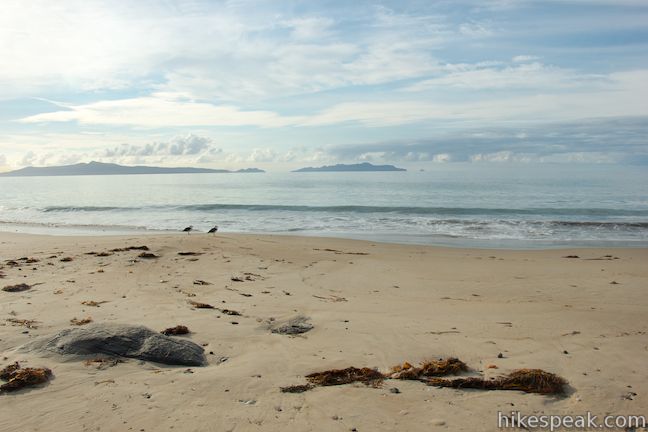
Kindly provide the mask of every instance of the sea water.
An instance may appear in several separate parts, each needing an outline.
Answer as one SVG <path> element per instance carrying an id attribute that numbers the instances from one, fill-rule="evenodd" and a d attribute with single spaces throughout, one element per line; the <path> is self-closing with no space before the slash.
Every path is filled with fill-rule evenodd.
<path id="1" fill-rule="evenodd" d="M 518 164 L 470 164 L 454 163 L 431 165 L 425 171 L 321 173 L 271 172 L 255 174 L 186 174 L 44 177 L 0 177 L 0 230 L 57 234 L 93 234 L 178 231 L 189 225 L 200 231 L 219 225 L 219 232 L 270 233 L 344 237 L 403 243 L 522 248 L 565 246 L 648 246 L 648 169 L 642 166 Z"/>

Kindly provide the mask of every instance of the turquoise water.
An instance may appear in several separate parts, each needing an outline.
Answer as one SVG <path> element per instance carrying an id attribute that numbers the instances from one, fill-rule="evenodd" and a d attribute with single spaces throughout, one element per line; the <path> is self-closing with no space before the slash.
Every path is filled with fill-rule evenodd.
<path id="1" fill-rule="evenodd" d="M 464 245 L 501 247 L 599 246 L 603 245 L 648 246 L 648 170 L 642 167 L 562 165 L 441 164 L 425 172 L 206 174 L 0 178 L 0 229 L 6 231 L 62 233 L 71 234 L 176 231 L 190 224 L 204 232 L 216 223 L 225 232 L 284 233 L 360 238 L 407 243 Z"/>

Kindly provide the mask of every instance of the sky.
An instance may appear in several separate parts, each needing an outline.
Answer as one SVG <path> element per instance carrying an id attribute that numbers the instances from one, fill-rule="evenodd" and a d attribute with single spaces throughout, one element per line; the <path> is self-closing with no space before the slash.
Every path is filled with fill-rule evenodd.
<path id="1" fill-rule="evenodd" d="M 3 0 L 0 4 L 0 172 L 27 166 L 45 166 L 97 161 L 127 164 L 229 168 L 257 167 L 277 171 L 336 163 L 373 162 L 425 169 L 441 163 L 583 163 L 648 164 L 648 0 L 489 0 L 309 1 L 275 0 L 41 1 Z"/>

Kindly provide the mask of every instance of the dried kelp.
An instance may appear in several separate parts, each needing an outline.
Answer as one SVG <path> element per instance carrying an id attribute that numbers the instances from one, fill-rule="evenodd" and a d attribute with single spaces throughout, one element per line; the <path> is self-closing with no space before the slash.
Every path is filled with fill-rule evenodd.
<path id="1" fill-rule="evenodd" d="M 27 319 L 7 318 L 6 321 L 11 323 L 15 326 L 23 326 L 27 328 L 33 329 L 37 329 L 38 327 L 39 321 Z"/>
<path id="2" fill-rule="evenodd" d="M 225 309 L 221 309 L 217 308 L 220 312 L 226 315 L 235 316 L 241 316 L 241 313 L 235 310 Z"/>
<path id="3" fill-rule="evenodd" d="M 350 367 L 343 369 L 337 369 L 314 373 L 306 375 L 306 379 L 312 384 L 320 386 L 328 386 L 341 385 L 356 382 L 361 382 L 368 385 L 377 385 L 381 383 L 384 378 L 383 374 L 375 369 L 367 368 L 360 368 Z"/>
<path id="4" fill-rule="evenodd" d="M 88 317 L 80 319 L 78 319 L 75 317 L 69 321 L 72 323 L 70 324 L 79 326 L 88 324 L 94 321 L 93 320 L 92 318 L 88 316 Z"/>
<path id="5" fill-rule="evenodd" d="M 194 301 L 189 301 L 189 302 L 194 308 L 201 309 L 214 309 L 216 308 L 212 305 L 207 303 L 198 302 Z"/>
<path id="6" fill-rule="evenodd" d="M 186 326 L 182 325 L 176 325 L 178 326 L 168 328 L 162 331 L 161 333 L 168 336 L 171 335 L 180 335 L 189 334 L 190 330 Z"/>
<path id="7" fill-rule="evenodd" d="M 148 259 L 155 259 L 159 258 L 159 256 L 153 253 L 147 252 L 143 252 L 138 255 L 139 258 Z"/>
<path id="8" fill-rule="evenodd" d="M 17 362 L 0 371 L 0 378 L 8 382 L 7 383 L 0 385 L 0 391 L 5 392 L 10 392 L 19 390 L 23 388 L 40 384 L 48 381 L 52 374 L 51 370 L 47 368 L 21 368 Z"/>
<path id="9" fill-rule="evenodd" d="M 25 283 L 22 283 L 14 285 L 9 285 L 2 288 L 3 291 L 8 292 L 20 292 L 25 291 L 30 289 L 35 285 L 30 285 Z"/>
<path id="10" fill-rule="evenodd" d="M 389 378 L 407 380 L 424 380 L 430 377 L 450 375 L 454 375 L 468 370 L 467 364 L 456 358 L 450 358 L 446 359 L 441 359 L 422 362 L 419 367 L 412 366 L 410 363 L 406 362 L 401 365 L 393 367 Z"/>
<path id="11" fill-rule="evenodd" d="M 284 387 L 280 387 L 280 391 L 283 393 L 302 393 L 309 390 L 313 389 L 315 386 L 311 384 L 305 384 L 303 385 L 293 385 Z"/>
<path id="12" fill-rule="evenodd" d="M 8 381 L 13 373 L 19 369 L 20 369 L 20 366 L 18 362 L 16 362 L 12 364 L 7 366 L 1 370 L 0 371 L 0 379 L 5 380 L 3 381 Z"/>
<path id="13" fill-rule="evenodd" d="M 488 380 L 480 377 L 471 377 L 450 379 L 436 378 L 431 378 L 427 381 L 429 385 L 442 387 L 463 388 L 468 388 L 486 390 L 514 390 L 523 391 L 527 393 L 535 393 L 549 395 L 563 394 L 567 383 L 565 379 L 557 375 L 538 369 L 520 369 L 514 371 L 507 375 Z"/>
<path id="14" fill-rule="evenodd" d="M 85 360 L 85 366 L 93 366 L 97 369 L 102 370 L 112 367 L 124 362 L 123 360 L 117 358 L 111 357 L 107 358 L 101 357 L 96 357 L 96 358 Z"/>
<path id="15" fill-rule="evenodd" d="M 311 389 L 317 386 L 332 386 L 360 382 L 377 387 L 386 379 L 418 380 L 433 386 L 463 389 L 498 390 L 515 390 L 546 395 L 559 395 L 564 393 L 568 382 L 563 378 L 555 374 L 538 369 L 522 369 L 516 370 L 507 375 L 491 379 L 480 377 L 441 378 L 439 376 L 452 375 L 468 371 L 467 365 L 456 357 L 438 360 L 422 362 L 417 368 L 408 363 L 396 366 L 387 374 L 382 374 L 377 369 L 351 367 L 344 369 L 337 369 L 313 373 L 305 376 L 309 384 L 281 387 L 282 393 L 300 393 Z"/>
<path id="16" fill-rule="evenodd" d="M 193 281 L 194 286 L 195 285 L 202 285 L 200 286 L 212 285 L 212 283 L 199 279 L 197 279 Z"/>
<path id="17" fill-rule="evenodd" d="M 136 250 L 148 251 L 149 249 L 147 246 L 143 245 L 141 246 L 130 246 L 123 248 L 115 248 L 110 250 L 110 252 L 122 252 Z"/>
<path id="18" fill-rule="evenodd" d="M 80 303 L 87 306 L 96 307 L 100 307 L 101 304 L 106 303 L 108 302 L 106 301 L 101 301 L 85 300 L 87 301 L 83 301 Z"/>

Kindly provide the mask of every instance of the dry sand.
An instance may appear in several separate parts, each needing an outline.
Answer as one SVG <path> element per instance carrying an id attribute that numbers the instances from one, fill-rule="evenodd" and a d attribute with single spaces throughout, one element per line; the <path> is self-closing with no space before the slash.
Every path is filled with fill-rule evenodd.
<path id="1" fill-rule="evenodd" d="M 392 245 L 334 239 L 247 235 L 181 235 L 126 237 L 64 237 L 0 234 L 0 285 L 41 283 L 26 292 L 12 293 L 0 291 L 0 366 L 19 360 L 24 366 L 47 366 L 55 375 L 47 385 L 0 396 L 0 431 L 344 431 L 497 430 L 497 411 L 554 414 L 647 414 L 648 405 L 648 249 L 595 249 L 528 251 L 484 250 Z M 90 317 L 96 323 L 109 322 L 144 325 L 158 331 L 182 323 L 193 332 L 187 337 L 205 347 L 210 364 L 205 367 L 175 367 L 130 360 L 107 369 L 19 352 L 15 347 L 72 326 L 69 320 Z M 380 389 L 357 384 L 317 388 L 301 394 L 281 394 L 279 387 L 305 383 L 305 374 L 333 368 L 370 366 L 385 371 L 396 364 L 451 356 L 459 357 L 475 371 L 491 377 L 519 368 L 541 368 L 567 378 L 571 387 L 566 397 L 559 398 L 519 392 L 440 389 L 414 381 L 386 381 Z M 270 319 L 281 320 L 298 315 L 309 316 L 315 329 L 299 337 L 272 334 L 265 323 Z M 105 257 L 85 254 L 144 244 L 161 258 L 147 260 L 136 258 L 140 251 L 118 252 Z M 241 312 L 242 316 L 228 316 L 216 310 L 191 308 L 190 299 Z M 33 257 L 40 261 L 11 268 L 5 260 Z M 25 328 L 6 319 L 34 319 L 38 328 Z M 105 302 L 96 307 L 84 305 L 83 301 Z M 202 255 L 182 256 L 177 252 L 197 252 Z"/>

